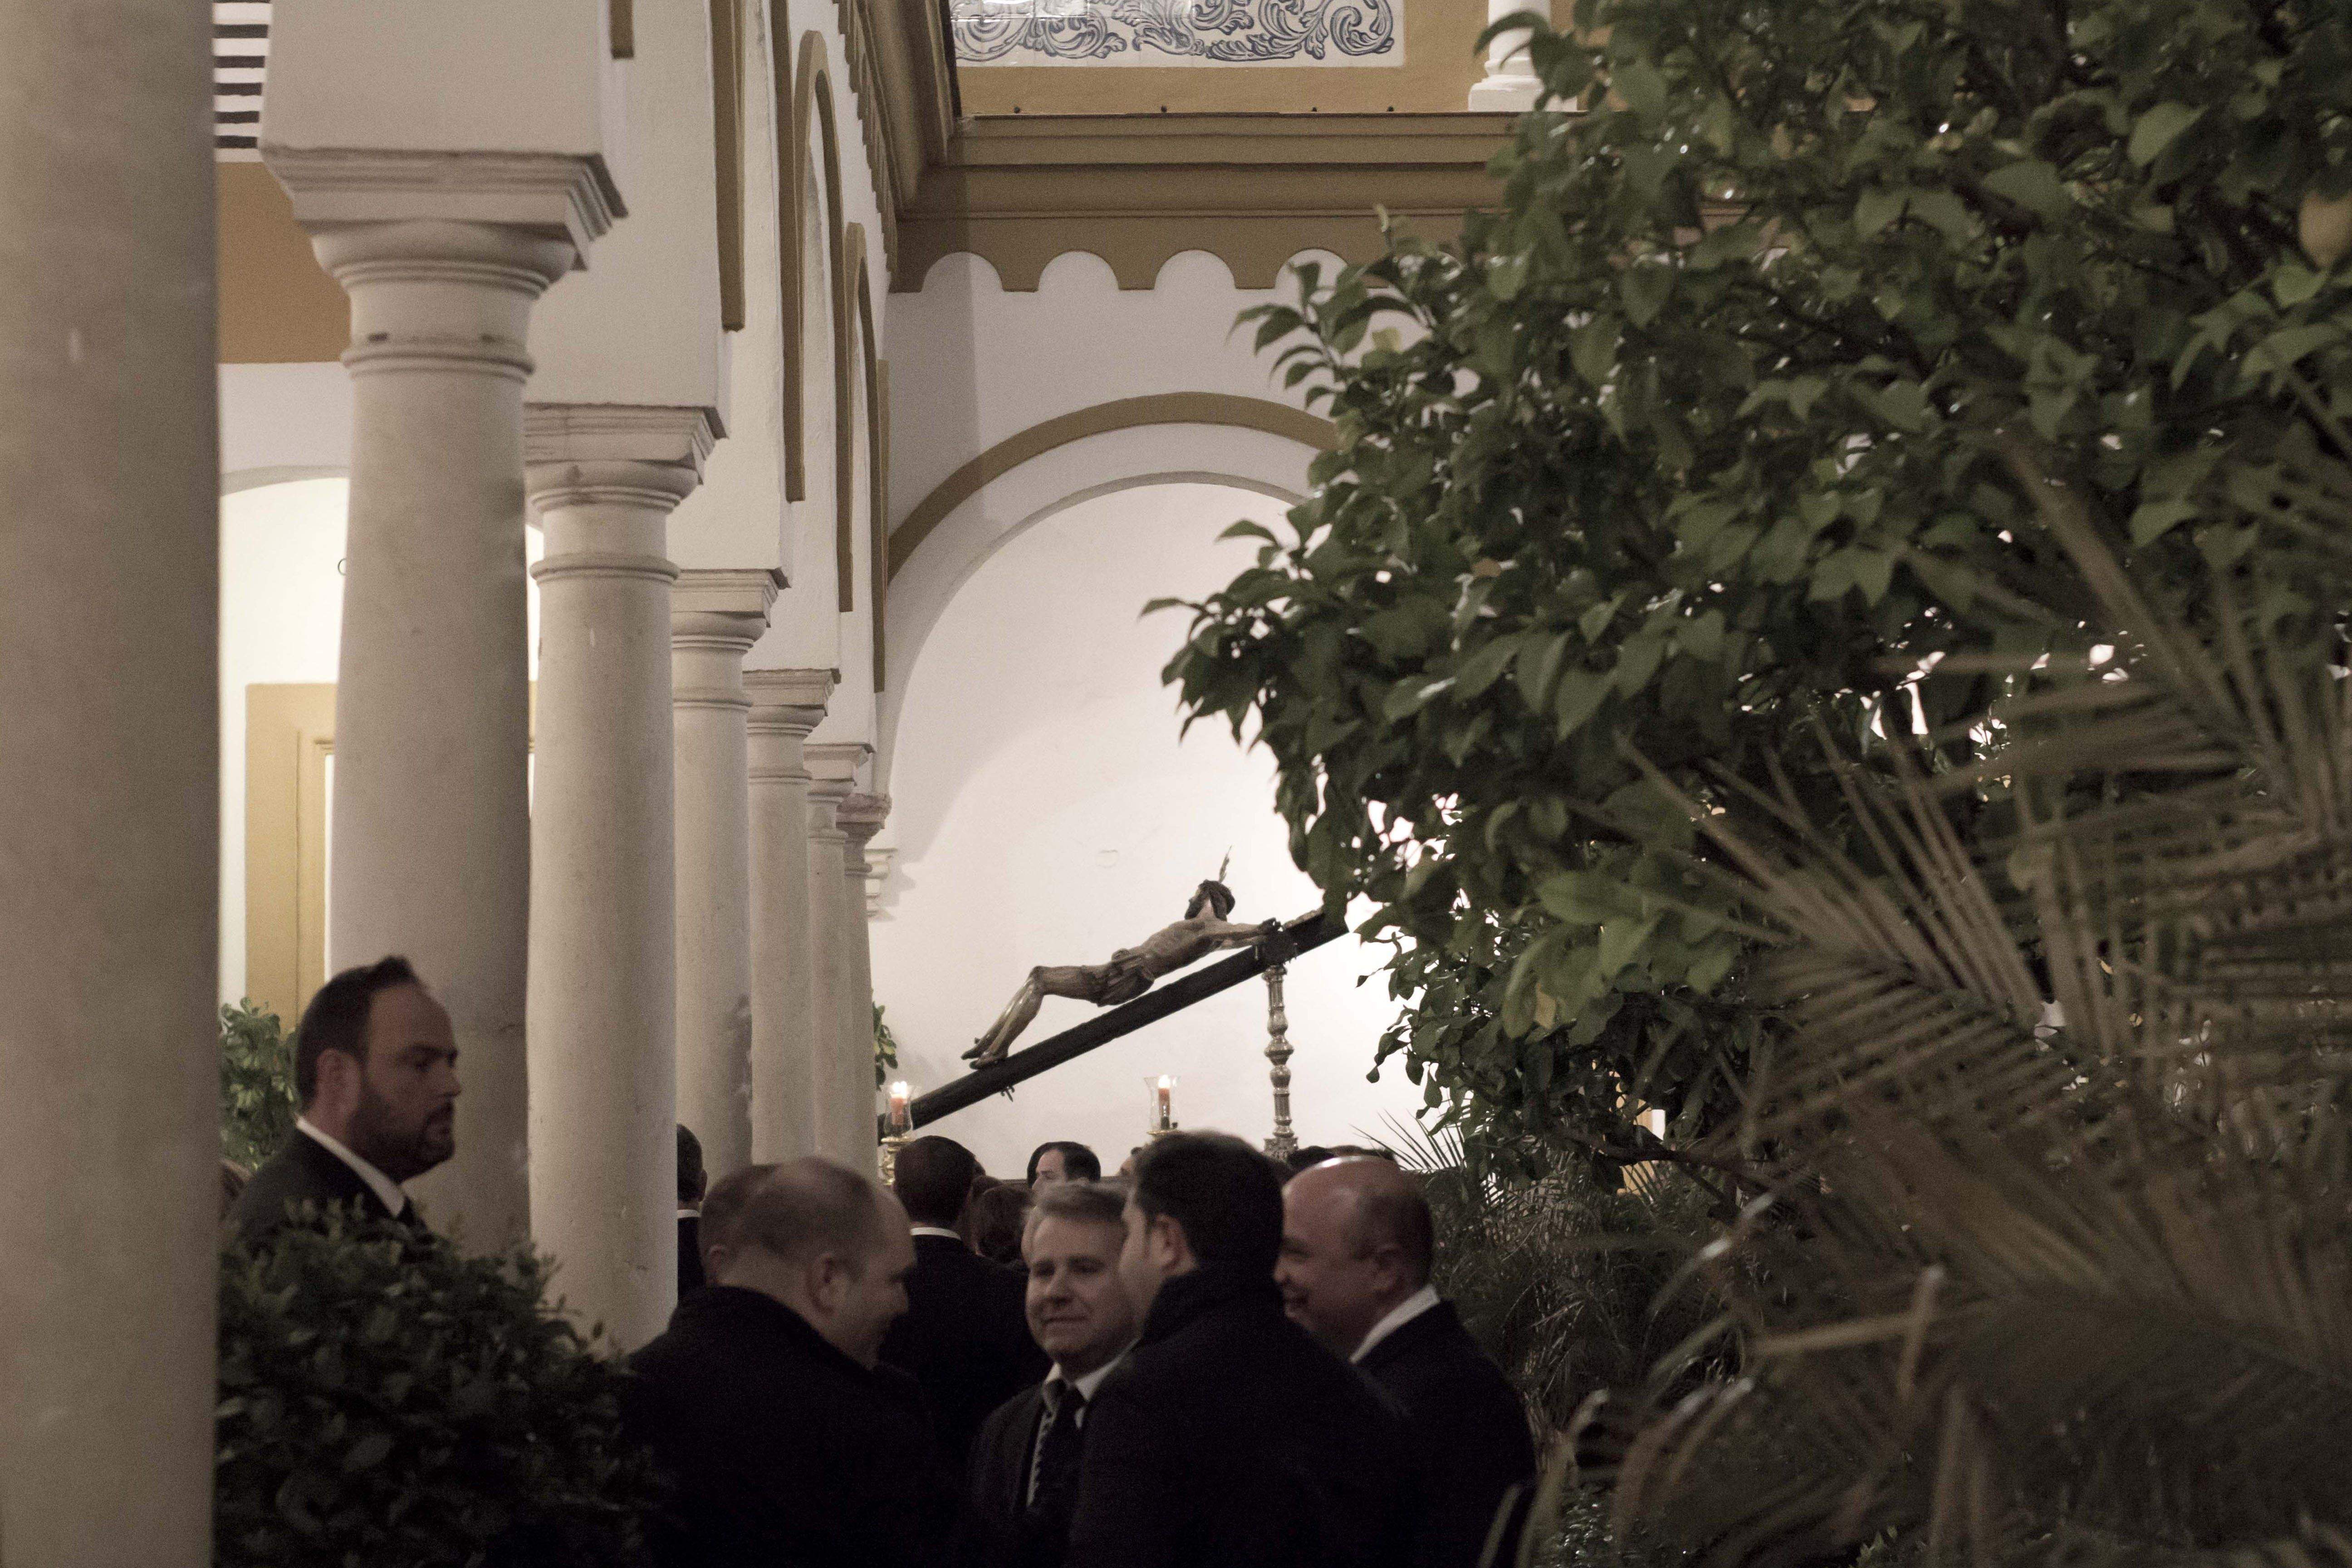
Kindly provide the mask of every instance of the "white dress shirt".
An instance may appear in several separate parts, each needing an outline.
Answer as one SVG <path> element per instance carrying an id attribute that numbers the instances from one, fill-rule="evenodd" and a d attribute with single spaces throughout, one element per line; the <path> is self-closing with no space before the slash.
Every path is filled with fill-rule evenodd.
<path id="1" fill-rule="evenodd" d="M 1433 1286 L 1424 1285 L 1374 1324 L 1350 1356 L 1350 1362 L 1360 1363 L 1377 1343 L 1416 1318 L 1439 1305 L 1439 1298 Z"/>
<path id="2" fill-rule="evenodd" d="M 351 1168 L 383 1203 L 391 1215 L 397 1216 L 405 1210 L 409 1199 L 402 1188 L 383 1172 L 304 1118 L 297 1118 L 296 1130 L 310 1138 Z"/>
<path id="3" fill-rule="evenodd" d="M 910 1235 L 917 1237 L 929 1236 L 944 1237 L 962 1244 L 963 1238 L 957 1231 L 938 1226 L 924 1225 L 910 1226 Z"/>
<path id="4" fill-rule="evenodd" d="M 1127 1358 L 1128 1351 L 1123 1351 L 1108 1362 L 1075 1380 L 1067 1379 L 1058 1363 L 1051 1368 L 1045 1381 L 1049 1384 L 1063 1383 L 1072 1384 L 1089 1408 L 1097 1390 L 1108 1378 Z M 1078 1425 L 1083 1427 L 1086 1409 L 1082 1407 L 1078 1416 Z"/>

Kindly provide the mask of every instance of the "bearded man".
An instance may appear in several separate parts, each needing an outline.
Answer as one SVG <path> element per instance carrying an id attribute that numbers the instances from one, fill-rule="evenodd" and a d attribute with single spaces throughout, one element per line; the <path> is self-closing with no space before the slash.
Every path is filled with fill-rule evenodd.
<path id="1" fill-rule="evenodd" d="M 341 1205 L 370 1217 L 392 1218 L 421 1230 L 423 1222 L 401 1184 L 447 1161 L 453 1154 L 457 1049 L 449 1016 L 429 994 L 405 959 L 395 956 L 341 973 L 321 986 L 303 1013 L 296 1037 L 295 1078 L 302 1112 L 287 1144 L 255 1174 L 230 1212 L 229 1226 L 248 1247 L 266 1238 L 312 1204 L 320 1211 Z"/>

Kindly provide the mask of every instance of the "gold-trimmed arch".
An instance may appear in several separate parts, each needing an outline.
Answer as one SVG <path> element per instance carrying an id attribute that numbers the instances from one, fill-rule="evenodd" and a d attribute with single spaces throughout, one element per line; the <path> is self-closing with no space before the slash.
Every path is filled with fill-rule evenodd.
<path id="1" fill-rule="evenodd" d="M 805 500 L 805 395 L 803 345 L 805 330 L 803 268 L 808 240 L 809 205 L 816 195 L 811 175 L 823 183 L 824 257 L 829 274 L 837 426 L 846 415 L 850 391 L 845 364 L 848 328 L 845 297 L 840 284 L 843 257 L 842 182 L 830 69 L 824 37 L 813 28 L 803 33 L 793 70 L 787 188 L 789 217 L 780 224 L 780 243 L 793 259 L 782 272 L 786 495 L 790 500 Z"/>
<path id="2" fill-rule="evenodd" d="M 882 368 L 874 322 L 869 256 L 864 225 L 854 221 L 845 226 L 845 265 L 843 276 L 849 312 L 856 327 L 864 405 L 864 426 L 866 445 L 872 607 L 877 651 L 877 689 L 880 689 L 880 645 L 884 592 L 887 585 L 887 491 L 885 478 L 888 464 L 887 431 L 882 423 Z M 854 561 L 855 493 L 844 484 L 837 513 L 837 557 L 839 563 L 839 607 L 845 614 L 855 608 Z M 854 463 L 854 453 L 844 459 L 845 474 Z"/>
<path id="3" fill-rule="evenodd" d="M 716 188 L 718 266 L 722 331 L 740 331 L 745 324 L 744 174 L 743 57 L 740 0 L 709 0 L 713 96 L 712 100 Z"/>
<path id="4" fill-rule="evenodd" d="M 801 460 L 803 398 L 801 384 L 803 363 L 798 332 L 803 260 L 799 247 L 800 222 L 797 216 L 800 183 L 793 171 L 800 160 L 803 142 L 798 111 L 794 64 L 787 0 L 770 0 L 768 15 L 771 100 L 775 116 L 773 160 L 778 186 L 775 202 L 781 319 L 779 331 L 782 368 L 783 443 L 782 464 L 786 500 L 804 499 L 804 474 Z"/>
<path id="5" fill-rule="evenodd" d="M 1094 436 L 1154 425 L 1210 425 L 1255 429 L 1324 451 L 1336 444 L 1336 428 L 1332 422 L 1280 402 L 1222 393 L 1188 392 L 1153 395 L 1115 400 L 1048 419 L 1000 441 L 956 469 L 928 494 L 888 537 L 888 575 L 895 577 L 922 543 L 954 510 L 992 480 L 1055 448 Z"/>
<path id="6" fill-rule="evenodd" d="M 876 368 L 877 404 L 874 420 L 880 459 L 875 463 L 871 552 L 874 678 L 876 692 L 882 692 L 887 687 L 886 652 L 887 587 L 891 572 L 889 546 L 890 454 L 894 438 L 891 416 L 889 362 L 877 358 Z"/>

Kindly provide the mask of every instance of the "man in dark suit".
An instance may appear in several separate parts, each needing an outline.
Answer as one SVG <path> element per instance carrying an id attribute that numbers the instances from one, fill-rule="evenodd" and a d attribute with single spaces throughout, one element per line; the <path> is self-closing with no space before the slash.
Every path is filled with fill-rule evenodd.
<path id="1" fill-rule="evenodd" d="M 1045 1375 L 1047 1360 L 1030 1338 L 1024 1310 L 1024 1279 L 1020 1271 L 982 1258 L 964 1243 L 959 1228 L 979 1166 L 970 1152 L 950 1139 L 926 1136 L 910 1142 L 897 1156 L 894 1188 L 911 1220 L 917 1263 L 908 1284 L 908 1310 L 882 1345 L 881 1360 L 911 1374 L 921 1388 L 937 1420 L 942 1446 L 961 1471 L 980 1425 L 1005 1399 Z"/>
<path id="2" fill-rule="evenodd" d="M 709 1184 L 698 1138 L 681 1123 L 677 1128 L 676 1175 L 677 1196 L 677 1295 L 679 1300 L 708 1282 L 699 1238 L 699 1210 Z"/>
<path id="3" fill-rule="evenodd" d="M 1088 1146 L 1073 1141 L 1049 1141 L 1034 1150 L 1027 1165 L 1027 1183 L 1033 1193 L 1059 1183 L 1100 1181 L 1102 1173 L 1099 1159 Z"/>
<path id="4" fill-rule="evenodd" d="M 718 1183 L 703 1205 L 704 1250 L 711 1282 L 679 1303 L 666 1331 L 633 1356 L 623 1406 L 627 1429 L 651 1451 L 676 1490 L 649 1531 L 659 1568 L 929 1568 L 946 1552 L 956 1515 L 956 1479 L 937 1447 L 919 1393 L 907 1377 L 876 1360 L 887 1329 L 906 1310 L 906 1281 L 915 1264 L 906 1215 L 896 1201 L 861 1174 L 811 1157 L 781 1165 L 750 1165 Z"/>
<path id="5" fill-rule="evenodd" d="M 961 1555 L 977 1568 L 1056 1568 L 1064 1557 L 1077 1491 L 1078 1469 L 1088 1405 L 1118 1367 L 1139 1325 L 1118 1270 L 1124 1237 L 1123 1196 L 1115 1189 L 1087 1182 L 1049 1184 L 1038 1195 L 1024 1233 L 1027 1317 L 1031 1334 L 1054 1363 L 1045 1383 L 1014 1395 L 987 1418 L 973 1446 L 967 1492 L 972 1548 Z"/>
<path id="6" fill-rule="evenodd" d="M 1376 1380 L 1405 1411 L 1425 1501 L 1414 1540 L 1415 1568 L 1474 1568 L 1496 1521 L 1532 1478 L 1534 1457 L 1526 1412 L 1517 1394 L 1430 1285 L 1434 1240 L 1430 1211 L 1416 1182 L 1387 1158 L 1353 1157 L 1330 1160 L 1294 1175 L 1285 1192 L 1285 1229 L 1276 1276 L 1292 1318 Z"/>
<path id="7" fill-rule="evenodd" d="M 228 1223 L 237 1239 L 251 1246 L 287 1224 L 301 1205 L 350 1206 L 371 1217 L 397 1218 L 421 1230 L 423 1223 L 400 1184 L 446 1162 L 455 1152 L 454 1108 L 459 1090 L 455 1067 L 457 1053 L 449 1015 L 433 999 L 404 958 L 394 956 L 332 976 L 313 996 L 297 1026 L 294 1068 L 301 1114 L 288 1142 L 254 1175 L 229 1213 Z"/>
<path id="8" fill-rule="evenodd" d="M 1372 1568 L 1399 1563 L 1413 1521 L 1413 1477 L 1399 1416 L 1368 1382 L 1286 1319 L 1272 1275 L 1282 1236 L 1282 1194 L 1276 1167 L 1249 1146 L 1225 1135 L 1173 1133 L 1141 1152 L 1126 1215 L 1121 1276 L 1146 1319 L 1126 1365 L 1097 1392 L 1086 1429 L 1079 1494 L 1067 1563 L 1076 1568 Z"/>

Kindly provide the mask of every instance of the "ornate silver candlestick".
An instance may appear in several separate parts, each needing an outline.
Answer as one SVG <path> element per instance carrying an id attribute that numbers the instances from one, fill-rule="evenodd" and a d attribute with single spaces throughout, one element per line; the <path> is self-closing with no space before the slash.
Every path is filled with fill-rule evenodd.
<path id="1" fill-rule="evenodd" d="M 1274 1106 L 1274 1131 L 1263 1147 L 1270 1157 L 1286 1161 L 1296 1153 L 1298 1146 L 1293 1130 L 1290 1110 L 1291 1075 L 1288 1065 L 1293 1050 L 1287 1039 L 1287 1022 L 1284 988 L 1286 966 L 1276 963 L 1265 971 L 1269 1004 L 1268 1023 L 1269 1041 L 1265 1053 L 1269 1061 Z"/>

